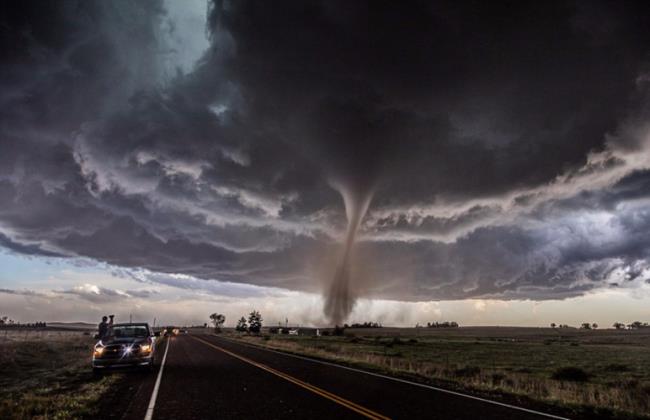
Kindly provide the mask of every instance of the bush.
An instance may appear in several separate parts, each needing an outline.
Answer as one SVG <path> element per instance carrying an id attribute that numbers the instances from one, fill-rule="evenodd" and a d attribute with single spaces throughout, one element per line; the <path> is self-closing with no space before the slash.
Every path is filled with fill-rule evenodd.
<path id="1" fill-rule="evenodd" d="M 480 375 L 481 371 L 480 367 L 474 366 L 468 366 L 461 368 L 454 371 L 455 376 L 462 377 L 474 377 Z"/>
<path id="2" fill-rule="evenodd" d="M 639 389 L 641 384 L 638 379 L 629 379 L 617 380 L 606 382 L 606 386 L 622 388 L 628 391 Z"/>
<path id="3" fill-rule="evenodd" d="M 628 372 L 632 370 L 630 367 L 624 364 L 617 363 L 613 363 L 605 366 L 604 369 L 605 371 L 614 372 Z"/>
<path id="4" fill-rule="evenodd" d="M 578 382 L 585 382 L 589 380 L 589 374 L 582 369 L 577 367 L 570 366 L 566 367 L 559 368 L 552 374 L 551 378 L 556 380 L 560 380 Z"/>
<path id="5" fill-rule="evenodd" d="M 494 386 L 498 385 L 506 379 L 506 377 L 504 374 L 500 373 L 493 373 L 491 376 L 492 383 Z"/>

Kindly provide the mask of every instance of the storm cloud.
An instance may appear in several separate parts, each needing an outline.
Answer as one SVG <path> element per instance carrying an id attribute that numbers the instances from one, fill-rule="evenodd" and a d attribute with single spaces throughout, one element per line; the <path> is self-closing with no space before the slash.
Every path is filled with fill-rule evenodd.
<path id="1" fill-rule="evenodd" d="M 165 2 L 72 1 L 2 5 L 2 64 L 0 86 L 0 245 L 21 254 L 88 258 L 122 267 L 153 272 L 178 283 L 189 277 L 313 292 L 333 291 L 331 280 L 346 272 L 348 299 L 328 312 L 336 322 L 345 317 L 357 296 L 415 301 L 464 298 L 553 299 L 577 296 L 602 287 L 633 287 L 650 279 L 650 161 L 649 88 L 650 11 L 644 2 L 541 3 L 284 1 L 272 2 L 208 2 L 200 12 L 206 27 L 182 25 Z"/>

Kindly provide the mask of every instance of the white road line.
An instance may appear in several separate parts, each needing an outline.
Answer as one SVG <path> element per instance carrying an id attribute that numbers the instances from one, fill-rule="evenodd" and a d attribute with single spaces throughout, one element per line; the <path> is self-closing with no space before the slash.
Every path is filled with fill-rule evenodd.
<path id="1" fill-rule="evenodd" d="M 154 410 L 161 380 L 165 363 L 170 342 L 171 342 L 171 338 L 168 338 L 164 354 L 159 371 L 153 391 L 150 400 L 146 413 L 144 420 L 151 420 L 153 415 Z"/>
<path id="2" fill-rule="evenodd" d="M 549 418 L 561 420 L 570 420 L 570 419 L 517 406 L 470 395 L 437 387 L 388 376 L 338 364 L 319 360 L 286 352 L 275 350 L 252 344 L 239 342 L 239 341 L 219 336 L 212 334 L 216 337 L 238 344 L 287 356 L 312 362 L 356 372 L 389 380 L 407 384 L 440 392 L 471 399 L 482 402 L 500 406 L 533 414 Z"/>

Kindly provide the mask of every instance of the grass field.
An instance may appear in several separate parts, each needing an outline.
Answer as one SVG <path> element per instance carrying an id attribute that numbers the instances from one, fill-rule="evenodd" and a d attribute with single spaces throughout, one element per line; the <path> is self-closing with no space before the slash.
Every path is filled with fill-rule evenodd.
<path id="1" fill-rule="evenodd" d="M 273 348 L 378 370 L 393 375 L 406 377 L 542 409 L 547 405 L 560 406 L 566 415 L 575 418 L 650 418 L 650 330 L 635 331 L 515 328 L 486 327 L 449 329 L 347 329 L 344 336 L 314 337 L 263 334 L 259 336 L 227 334 L 241 340 Z M 89 365 L 89 357 L 94 340 L 81 332 L 72 331 L 0 331 L 0 419 L 68 419 L 93 417 L 102 396 L 121 379 L 121 374 L 93 377 Z"/>
<path id="2" fill-rule="evenodd" d="M 573 329 L 476 327 L 452 329 L 391 329 L 347 329 L 344 336 L 315 337 L 268 334 L 257 336 L 240 335 L 238 339 L 273 348 L 381 370 L 394 375 L 405 376 L 450 387 L 532 404 L 539 403 L 559 406 L 574 416 L 586 418 L 601 417 L 616 417 L 621 418 L 650 417 L 650 331 L 582 330 Z"/>
<path id="3" fill-rule="evenodd" d="M 0 330 L 0 419 L 71 419 L 92 417 L 101 396 L 119 378 L 119 374 L 102 377 L 94 377 L 89 365 L 91 351 L 94 340 L 89 336 L 77 331 L 38 331 L 22 330 L 14 331 Z"/>

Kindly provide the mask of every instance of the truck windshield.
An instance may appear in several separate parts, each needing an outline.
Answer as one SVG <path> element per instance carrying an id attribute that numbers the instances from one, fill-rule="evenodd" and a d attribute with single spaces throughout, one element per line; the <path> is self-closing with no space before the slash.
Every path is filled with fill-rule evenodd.
<path id="1" fill-rule="evenodd" d="M 147 326 L 116 326 L 112 328 L 110 335 L 119 338 L 140 338 L 149 336 Z"/>

